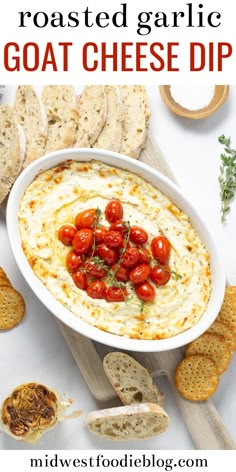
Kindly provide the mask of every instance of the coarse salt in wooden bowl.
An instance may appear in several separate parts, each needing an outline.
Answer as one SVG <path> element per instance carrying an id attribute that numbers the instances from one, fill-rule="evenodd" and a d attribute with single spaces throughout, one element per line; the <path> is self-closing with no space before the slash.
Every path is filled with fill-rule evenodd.
<path id="1" fill-rule="evenodd" d="M 225 102 L 228 96 L 229 92 L 229 85 L 216 85 L 214 94 L 208 105 L 197 109 L 189 109 L 184 107 L 174 99 L 171 93 L 171 85 L 162 85 L 158 87 L 163 101 L 170 110 L 174 113 L 179 116 L 196 120 L 206 118 L 210 116 L 218 110 Z"/>

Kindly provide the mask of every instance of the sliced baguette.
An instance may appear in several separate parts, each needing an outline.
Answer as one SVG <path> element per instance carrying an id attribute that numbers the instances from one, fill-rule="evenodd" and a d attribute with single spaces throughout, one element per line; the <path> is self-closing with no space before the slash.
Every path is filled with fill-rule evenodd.
<path id="1" fill-rule="evenodd" d="M 144 111 L 146 123 L 147 127 L 150 124 L 151 112 L 150 108 L 148 95 L 146 87 L 144 85 L 140 85 L 139 88 L 140 97 L 141 105 Z"/>
<path id="2" fill-rule="evenodd" d="M 118 87 L 114 86 L 106 86 L 105 89 L 107 96 L 107 114 L 106 121 L 97 139 L 94 143 L 92 147 L 94 147 L 107 150 L 111 150 L 115 152 L 119 152 L 121 147 L 122 138 L 123 116 L 123 110 L 122 103 Z"/>
<path id="3" fill-rule="evenodd" d="M 120 152 L 131 157 L 138 159 L 140 155 L 141 151 L 144 147 L 146 142 L 147 128 L 150 117 L 150 113 L 146 88 L 140 85 L 124 85 L 120 87 L 123 104 L 124 112 L 123 130 L 122 141 Z"/>
<path id="4" fill-rule="evenodd" d="M 111 352 L 104 357 L 103 366 L 106 374 L 118 396 L 125 405 L 136 403 L 144 403 L 148 402 L 152 403 L 156 403 L 163 406 L 164 402 L 164 396 L 155 385 L 148 371 L 133 358 L 125 353 L 119 352 Z"/>
<path id="5" fill-rule="evenodd" d="M 161 433 L 167 430 L 169 423 L 169 418 L 166 412 L 158 405 L 149 403 L 143 404 L 135 404 L 127 406 L 112 408 L 91 412 L 86 415 L 85 422 L 89 430 L 93 433 L 104 438 L 112 440 L 117 440 L 144 439 Z"/>
<path id="6" fill-rule="evenodd" d="M 32 162 L 44 154 L 45 145 L 47 136 L 47 117 L 45 109 L 41 100 L 34 88 L 30 85 L 20 85 L 17 89 L 14 104 L 14 113 L 17 121 L 22 127 L 24 131 L 26 140 L 26 149 L 25 158 L 23 164 L 24 169 Z"/>
<path id="7" fill-rule="evenodd" d="M 70 86 L 48 85 L 44 87 L 42 97 L 46 110 L 48 122 L 48 132 L 45 149 L 45 153 L 58 150 L 65 148 L 72 147 L 74 143 L 76 128 L 78 120 L 78 114 L 76 110 L 76 97 L 74 87 Z"/>
<path id="8" fill-rule="evenodd" d="M 25 137 L 22 128 L 17 124 L 12 107 L 5 104 L 0 107 L 0 203 L 2 203 L 10 190 L 14 182 L 21 170 L 25 153 Z"/>
<path id="9" fill-rule="evenodd" d="M 99 85 L 89 85 L 91 86 L 86 86 L 77 100 L 77 108 L 79 115 L 75 139 L 74 147 L 91 147 L 94 143 L 98 137 L 105 123 L 107 114 L 107 96 L 105 90 L 105 86 Z"/>

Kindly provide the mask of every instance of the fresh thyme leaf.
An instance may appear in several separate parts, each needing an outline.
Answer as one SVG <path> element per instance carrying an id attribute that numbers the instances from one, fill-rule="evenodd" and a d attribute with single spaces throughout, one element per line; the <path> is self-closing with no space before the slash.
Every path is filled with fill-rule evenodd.
<path id="1" fill-rule="evenodd" d="M 102 213 L 100 208 L 98 207 L 97 207 L 95 212 L 94 219 L 93 224 L 92 222 L 92 227 L 94 235 L 92 247 L 92 258 L 94 254 L 96 249 L 96 244 L 95 233 L 97 226 L 98 228 L 99 222 L 99 218 L 101 214 Z"/>
<path id="2" fill-rule="evenodd" d="M 140 308 L 140 313 L 142 314 L 144 310 L 145 304 L 145 302 L 143 301 L 141 301 Z"/>
<path id="3" fill-rule="evenodd" d="M 161 265 L 155 258 L 155 261 L 156 265 L 157 265 L 166 272 L 170 273 L 170 274 L 175 276 L 176 279 L 178 279 L 182 278 L 182 275 L 178 273 L 174 270 L 170 269 L 165 265 Z"/>
<path id="4" fill-rule="evenodd" d="M 170 269 L 165 265 L 160 264 L 157 259 L 156 259 L 150 254 L 149 253 L 148 258 L 153 269 L 154 265 L 157 265 L 166 272 L 168 272 L 173 275 L 174 275 L 176 279 L 181 279 L 182 277 L 183 276 L 174 270 Z M 140 248 L 141 253 L 142 252 L 142 248 Z"/>
<path id="5" fill-rule="evenodd" d="M 128 232 L 130 229 L 130 221 L 124 221 L 123 223 L 127 230 Z"/>
<path id="6" fill-rule="evenodd" d="M 127 234 L 125 235 L 125 239 L 124 246 L 120 251 L 120 257 L 116 264 L 115 269 L 113 270 L 111 269 L 108 274 L 109 278 L 109 282 L 112 284 L 116 283 L 116 286 L 121 286 L 121 282 L 117 281 L 115 277 L 116 277 L 116 273 L 118 270 L 121 264 L 123 259 L 123 255 L 125 252 L 127 248 L 130 238 L 130 222 L 128 221 L 124 221 L 124 224 L 127 229 Z"/>
<path id="7" fill-rule="evenodd" d="M 236 149 L 231 148 L 231 137 L 226 138 L 223 134 L 217 138 L 220 144 L 224 145 L 224 152 L 220 156 L 221 161 L 219 178 L 221 205 L 221 221 L 223 224 L 226 220 L 226 216 L 230 211 L 230 205 L 236 194 Z"/>
<path id="8" fill-rule="evenodd" d="M 102 213 L 100 208 L 98 206 L 95 211 L 94 220 L 92 226 L 93 229 L 95 229 L 98 223 L 99 218 L 101 214 Z"/>
<path id="9" fill-rule="evenodd" d="M 103 269 L 108 270 L 108 268 L 105 264 L 104 260 L 99 258 L 99 256 L 93 256 L 90 260 L 96 264 L 99 269 Z"/>
<path id="10" fill-rule="evenodd" d="M 173 270 L 171 270 L 171 274 L 173 274 L 174 275 L 176 279 L 182 278 L 182 275 Z"/>

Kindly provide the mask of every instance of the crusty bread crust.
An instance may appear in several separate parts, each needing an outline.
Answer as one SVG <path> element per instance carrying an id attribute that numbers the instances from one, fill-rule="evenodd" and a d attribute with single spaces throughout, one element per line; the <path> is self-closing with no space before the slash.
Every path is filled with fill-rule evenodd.
<path id="1" fill-rule="evenodd" d="M 122 136 L 123 112 L 123 108 L 121 99 L 118 87 L 114 86 L 106 86 L 105 89 L 107 96 L 107 114 L 106 121 L 97 139 L 94 143 L 92 147 L 108 150 L 112 150 L 114 152 L 119 152 L 121 148 Z"/>
<path id="2" fill-rule="evenodd" d="M 21 133 L 14 116 L 13 109 L 5 104 L 0 107 L 0 203 L 2 203 L 10 190 L 22 167 L 22 159 L 24 152 L 24 141 L 22 133 Z"/>
<path id="3" fill-rule="evenodd" d="M 121 85 L 120 89 L 122 97 L 124 111 L 123 134 L 122 139 L 122 143 L 120 151 L 121 153 L 137 159 L 140 155 L 141 151 L 144 147 L 146 142 L 147 128 L 150 117 L 150 113 L 146 88 L 140 85 Z"/>
<path id="4" fill-rule="evenodd" d="M 107 115 L 107 95 L 105 91 L 105 86 L 99 85 L 89 85 L 84 88 L 81 95 L 77 98 L 77 108 L 79 116 L 78 121 L 75 138 L 74 147 L 91 147 L 94 143 L 98 137 L 102 129 L 105 124 Z"/>
<path id="5" fill-rule="evenodd" d="M 44 105 L 46 109 L 48 122 L 48 132 L 45 149 L 45 153 L 62 149 L 72 147 L 74 143 L 76 128 L 78 120 L 78 113 L 76 109 L 76 97 L 74 87 L 70 86 L 48 85 L 44 87 L 42 97 Z"/>
<path id="6" fill-rule="evenodd" d="M 104 438 L 112 440 L 117 440 L 144 439 L 161 433 L 167 430 L 169 423 L 169 418 L 167 414 L 159 405 L 148 403 L 136 404 L 91 412 L 86 415 L 85 423 L 89 430 L 93 433 Z"/>
<path id="7" fill-rule="evenodd" d="M 47 118 L 46 111 L 41 100 L 33 86 L 29 85 L 21 85 L 17 88 L 14 105 L 14 113 L 18 123 L 22 126 L 25 134 L 26 144 L 26 148 L 25 159 L 23 165 L 24 169 L 32 162 L 43 155 L 47 136 Z"/>
<path id="8" fill-rule="evenodd" d="M 118 396 L 125 405 L 136 403 L 145 403 L 147 402 L 156 403 L 163 406 L 164 400 L 164 395 L 162 394 L 154 383 L 148 371 L 132 357 L 122 352 L 111 352 L 104 357 L 103 366 L 106 374 Z"/>

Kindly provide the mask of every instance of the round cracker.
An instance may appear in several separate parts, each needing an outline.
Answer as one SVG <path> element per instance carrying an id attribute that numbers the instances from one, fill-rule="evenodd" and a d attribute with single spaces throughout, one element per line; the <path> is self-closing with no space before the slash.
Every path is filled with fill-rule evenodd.
<path id="1" fill-rule="evenodd" d="M 231 351 L 235 351 L 236 349 L 236 335 L 232 328 L 224 323 L 220 321 L 216 320 L 210 327 L 207 331 L 207 332 L 212 334 L 216 334 L 223 337 L 223 338 L 227 344 L 229 350 Z"/>
<path id="2" fill-rule="evenodd" d="M 191 356 L 196 354 L 205 356 L 209 358 L 214 361 L 217 367 L 218 373 L 221 374 L 226 370 L 230 362 L 231 358 L 231 353 L 228 348 L 227 344 L 224 340 L 223 337 L 216 334 L 209 333 L 205 333 L 192 342 L 187 346 L 186 352 L 186 356 Z"/>
<path id="3" fill-rule="evenodd" d="M 178 365 L 176 369 L 174 378 L 176 387 L 178 391 L 185 399 L 197 402 L 206 400 L 214 394 L 219 382 L 219 376 L 216 365 L 212 360 L 207 357 L 200 355 L 193 355 L 183 359 Z"/>
<path id="4" fill-rule="evenodd" d="M 10 287 L 0 287 L 0 304 L 1 308 L 0 315 L 0 330 L 6 330 L 12 328 L 21 322 L 24 316 L 25 310 L 25 303 L 23 298 L 20 293 L 15 290 L 14 288 Z"/>
<path id="5" fill-rule="evenodd" d="M 12 287 L 12 285 L 6 274 L 2 268 L 0 266 L 0 286 L 5 286 Z"/>
<path id="6" fill-rule="evenodd" d="M 221 321 L 226 324 L 231 326 L 231 327 L 234 331 L 236 334 L 236 286 L 228 286 L 230 287 L 226 287 L 224 299 L 221 309 L 217 318 L 217 320 Z"/>

